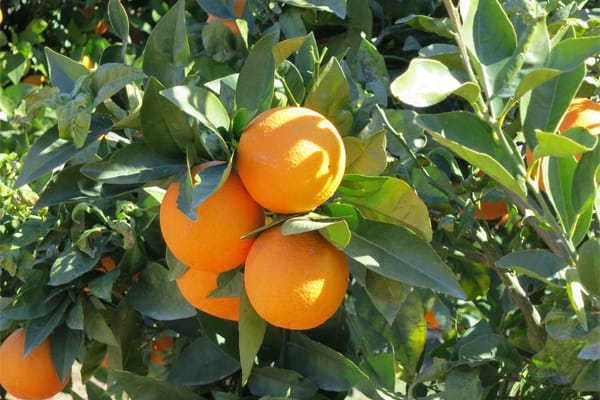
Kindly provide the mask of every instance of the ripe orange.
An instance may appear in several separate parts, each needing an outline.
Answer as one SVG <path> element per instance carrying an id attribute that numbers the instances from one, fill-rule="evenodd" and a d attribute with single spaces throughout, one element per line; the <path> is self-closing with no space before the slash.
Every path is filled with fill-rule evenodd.
<path id="1" fill-rule="evenodd" d="M 151 362 L 164 366 L 168 364 L 165 360 L 164 356 L 164 352 L 173 348 L 173 338 L 163 333 L 161 333 L 159 337 L 152 340 L 150 358 Z"/>
<path id="2" fill-rule="evenodd" d="M 48 82 L 48 79 L 44 76 L 40 74 L 31 74 L 33 75 L 29 75 L 24 78 L 23 77 L 22 83 L 34 86 L 39 86 L 43 84 L 44 83 Z"/>
<path id="3" fill-rule="evenodd" d="M 98 21 L 95 27 L 94 32 L 99 35 L 103 35 L 107 32 L 108 28 L 107 22 L 103 20 L 99 20 L 101 21 Z"/>
<path id="4" fill-rule="evenodd" d="M 243 263 L 254 239 L 241 239 L 241 237 L 263 225 L 264 221 L 264 210 L 249 195 L 236 173 L 233 170 L 221 188 L 215 192 L 197 207 L 197 221 L 192 221 L 177 208 L 177 198 L 179 194 L 179 184 L 176 180 L 168 187 L 160 208 L 160 226 L 163 237 L 169 249 L 178 260 L 190 267 L 216 272 L 220 272 L 234 268 Z M 202 164 L 193 169 L 193 176 L 206 167 L 222 162 L 211 162 Z"/>
<path id="5" fill-rule="evenodd" d="M 346 157 L 343 143 L 340 135 L 334 125 L 322 115 L 308 108 L 291 106 L 271 109 L 264 112 L 251 121 L 242 134 L 237 150 L 237 170 L 250 195 L 265 208 L 277 213 L 293 213 L 309 211 L 320 205 L 333 195 L 340 183 L 344 174 Z"/>
<path id="6" fill-rule="evenodd" d="M 239 297 L 225 298 L 208 298 L 207 296 L 217 288 L 217 281 L 218 273 L 191 268 L 175 280 L 181 293 L 188 302 L 198 309 L 217 317 L 234 321 L 239 321 Z"/>
<path id="7" fill-rule="evenodd" d="M 560 125 L 558 129 L 559 133 L 563 133 L 569 129 L 576 127 L 583 127 L 588 129 L 593 135 L 600 135 L 600 104 L 586 98 L 576 98 L 571 101 Z M 545 192 L 545 185 L 541 172 L 538 176 L 538 171 L 537 166 L 532 168 L 531 175 L 534 179 L 538 177 L 538 184 L 541 190 Z M 531 164 L 533 160 L 533 154 L 530 148 L 526 148 L 526 156 L 527 164 Z M 579 160 L 581 156 L 579 154 L 574 157 Z"/>
<path id="8" fill-rule="evenodd" d="M 427 329 L 430 330 L 439 330 L 441 327 L 435 316 L 433 309 L 428 310 L 425 315 Z"/>
<path id="9" fill-rule="evenodd" d="M 51 342 L 49 337 L 24 358 L 25 329 L 19 328 L 9 335 L 0 347 L 0 383 L 6 391 L 16 397 L 23 399 L 36 400 L 47 399 L 62 391 L 70 379 L 70 374 L 62 383 L 59 379 L 54 366 L 51 355 Z"/>
<path id="10" fill-rule="evenodd" d="M 508 208 L 506 203 L 503 199 L 496 201 L 485 201 L 479 202 L 475 208 L 474 214 L 476 219 L 490 220 L 494 220 L 499 218 L 503 216 L 508 212 Z"/>
<path id="11" fill-rule="evenodd" d="M 215 20 L 218 20 L 229 28 L 233 33 L 237 34 L 241 33 L 237 25 L 234 20 L 219 18 L 209 14 L 206 23 L 210 23 Z M 243 14 L 243 10 L 246 4 L 246 0 L 234 0 L 234 11 L 237 18 L 241 18 L 242 14 Z"/>
<path id="12" fill-rule="evenodd" d="M 289 329 L 309 329 L 322 324 L 334 314 L 343 301 L 348 284 L 349 270 L 346 256 L 315 231 L 284 236 L 279 225 L 263 232 L 256 240 L 251 249 L 245 264 L 245 288 L 250 302 L 258 314 L 272 325 Z"/>

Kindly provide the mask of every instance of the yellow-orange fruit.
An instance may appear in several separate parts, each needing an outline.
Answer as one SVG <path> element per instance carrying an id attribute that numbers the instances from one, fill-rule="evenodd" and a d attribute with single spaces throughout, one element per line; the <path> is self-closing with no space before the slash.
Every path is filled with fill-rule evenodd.
<path id="1" fill-rule="evenodd" d="M 56 372 L 51 355 L 51 343 L 50 338 L 46 339 L 24 358 L 25 329 L 19 328 L 9 335 L 0 347 L 0 384 L 9 393 L 18 398 L 26 400 L 40 400 L 49 398 L 63 390 L 70 378 L 70 373 L 62 383 Z"/>
<path id="2" fill-rule="evenodd" d="M 217 281 L 218 273 L 190 268 L 176 280 L 176 282 L 180 291 L 186 300 L 196 308 L 202 311 L 217 317 L 234 321 L 239 321 L 239 297 L 223 298 L 208 298 L 207 296 L 217 288 Z"/>
<path id="3" fill-rule="evenodd" d="M 94 32 L 99 35 L 103 35 L 107 32 L 108 28 L 107 22 L 103 20 L 99 20 L 101 21 L 98 21 L 95 27 Z"/>
<path id="4" fill-rule="evenodd" d="M 503 199 L 496 201 L 485 201 L 479 202 L 478 206 L 475 209 L 474 214 L 476 219 L 490 220 L 494 220 L 500 218 L 505 215 L 508 211 L 507 203 Z"/>
<path id="5" fill-rule="evenodd" d="M 334 125 L 322 115 L 315 111 L 304 107 L 281 107 L 265 111 L 252 120 L 242 134 L 237 150 L 237 170 L 250 195 L 265 208 L 277 213 L 293 213 L 309 211 L 322 204 L 334 194 L 342 180 L 345 168 L 345 151 L 341 137 Z"/>
<path id="6" fill-rule="evenodd" d="M 272 325 L 284 328 L 300 330 L 313 328 L 323 323 L 332 316 L 343 302 L 348 283 L 349 271 L 346 256 L 315 231 L 283 236 L 280 226 L 275 226 L 262 233 L 254 243 L 246 261 L 244 277 L 245 287 L 250 303 L 259 315 Z"/>
<path id="7" fill-rule="evenodd" d="M 232 171 L 225 183 L 197 207 L 197 221 L 191 220 L 177 208 L 177 200 L 179 193 L 179 184 L 176 180 L 167 189 L 160 208 L 160 226 L 163 237 L 169 249 L 178 260 L 190 267 L 216 272 L 220 272 L 234 268 L 243 263 L 254 240 L 253 238 L 241 239 L 242 236 L 256 229 L 264 224 L 264 209 L 250 197 L 236 173 Z M 202 164 L 192 170 L 193 175 L 216 162 Z"/>
<path id="8" fill-rule="evenodd" d="M 44 83 L 48 82 L 48 79 L 44 76 L 40 74 L 31 74 L 33 75 L 29 75 L 24 78 L 23 77 L 22 83 L 34 86 L 39 86 L 43 84 Z"/>
<path id="9" fill-rule="evenodd" d="M 165 360 L 164 356 L 164 352 L 173 348 L 173 338 L 163 333 L 162 332 L 157 339 L 153 339 L 151 345 L 151 353 L 150 358 L 151 362 L 164 366 L 168 364 Z"/>

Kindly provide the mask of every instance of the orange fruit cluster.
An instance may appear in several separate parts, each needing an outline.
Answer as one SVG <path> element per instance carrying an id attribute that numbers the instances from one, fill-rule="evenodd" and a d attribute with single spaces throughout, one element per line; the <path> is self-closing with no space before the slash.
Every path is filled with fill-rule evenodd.
<path id="1" fill-rule="evenodd" d="M 265 209 L 280 214 L 307 212 L 321 205 L 332 196 L 340 184 L 345 169 L 345 153 L 342 140 L 334 125 L 319 113 L 304 107 L 282 107 L 265 111 L 250 122 L 242 134 L 236 152 L 236 166 L 222 186 L 197 207 L 197 221 L 192 221 L 178 209 L 179 182 L 172 183 L 167 190 L 160 208 L 160 223 L 162 234 L 169 249 L 176 258 L 190 268 L 176 280 L 180 291 L 186 300 L 198 309 L 217 317 L 235 321 L 239 320 L 239 297 L 208 297 L 216 288 L 219 273 L 244 265 L 244 285 L 250 302 L 258 314 L 272 325 L 290 329 L 308 329 L 320 325 L 332 316 L 342 303 L 348 283 L 349 269 L 345 255 L 316 231 L 284 236 L 279 226 L 265 229 L 256 237 L 242 239 L 246 234 L 263 226 L 265 222 Z M 203 163 L 192 170 L 194 175 L 204 168 L 219 162 Z"/>
<path id="2" fill-rule="evenodd" d="M 558 129 L 559 133 L 561 134 L 572 128 L 581 127 L 588 129 L 593 135 L 600 135 L 600 104 L 592 100 L 586 98 L 576 97 L 570 103 Z M 545 185 L 542 174 L 538 172 L 538 168 L 536 165 L 531 171 L 531 176 L 537 180 L 540 190 L 545 191 Z M 526 150 L 526 160 L 529 165 L 533 160 L 533 152 L 528 147 Z M 576 154 L 575 158 L 579 160 L 581 156 Z"/>
<path id="3" fill-rule="evenodd" d="M 0 385 L 9 393 L 18 398 L 33 400 L 40 400 L 49 398 L 62 391 L 70 379 L 70 373 L 61 383 L 53 363 L 51 353 L 51 339 L 47 338 L 23 358 L 26 332 L 24 328 L 19 328 L 9 335 L 0 347 Z"/>

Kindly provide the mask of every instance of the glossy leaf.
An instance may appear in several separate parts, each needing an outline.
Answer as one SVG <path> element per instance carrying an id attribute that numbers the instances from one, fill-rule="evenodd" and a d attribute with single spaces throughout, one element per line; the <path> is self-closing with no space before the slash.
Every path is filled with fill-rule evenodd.
<path id="1" fill-rule="evenodd" d="M 90 87 L 95 95 L 92 105 L 93 109 L 103 102 L 116 94 L 128 84 L 147 77 L 144 73 L 133 67 L 128 65 L 117 63 L 108 63 L 99 66 L 92 74 Z"/>
<path id="2" fill-rule="evenodd" d="M 298 372 L 324 390 L 337 391 L 341 391 L 346 390 L 355 385 L 369 378 L 353 362 L 338 352 L 297 332 L 290 332 L 290 338 L 286 345 L 286 367 Z"/>
<path id="3" fill-rule="evenodd" d="M 91 129 L 87 136 L 84 146 L 80 148 L 76 148 L 72 142 L 59 138 L 58 133 L 58 129 L 54 127 L 48 130 L 32 144 L 24 160 L 22 169 L 15 184 L 16 189 L 37 179 L 57 167 L 62 165 L 84 150 L 87 146 L 95 144 L 100 136 L 106 133 L 111 127 L 110 121 L 102 118 L 92 118 L 92 122 Z"/>
<path id="4" fill-rule="evenodd" d="M 374 177 L 358 175 L 345 175 L 338 190 L 342 202 L 353 206 L 366 218 L 376 221 L 386 222 L 405 226 L 416 232 L 427 241 L 431 241 L 432 233 L 427 207 L 407 182 L 391 177 Z"/>
<path id="5" fill-rule="evenodd" d="M 578 258 L 576 267 L 580 280 L 584 287 L 596 296 L 600 296 L 600 239 L 596 238 L 592 238 L 583 243 L 578 250 Z"/>
<path id="6" fill-rule="evenodd" d="M 524 168 L 518 164 L 514 157 L 505 150 L 494 135 L 493 129 L 491 125 L 473 114 L 461 111 L 436 114 L 422 114 L 417 117 L 417 123 L 430 132 L 434 140 L 445 146 L 458 156 L 481 169 L 492 178 L 524 198 L 526 191 L 524 177 Z"/>
<path id="7" fill-rule="evenodd" d="M 228 354 L 206 336 L 202 336 L 183 349 L 178 358 L 174 363 L 167 377 L 167 382 L 178 385 L 186 386 L 190 386 L 210 384 L 227 377 L 239 370 L 240 366 L 239 362 Z"/>
<path id="8" fill-rule="evenodd" d="M 388 278 L 371 270 L 367 270 L 365 278 L 365 288 L 373 304 L 390 325 L 394 322 L 402 306 L 408 295 L 408 293 L 401 281 Z"/>
<path id="9" fill-rule="evenodd" d="M 596 146 L 592 151 L 584 153 L 577 164 L 574 175 L 578 178 L 573 181 L 571 192 L 571 200 L 575 211 L 580 210 L 593 203 L 597 193 L 600 188 L 600 157 L 600 146 Z"/>
<path id="10" fill-rule="evenodd" d="M 538 249 L 522 250 L 509 253 L 495 262 L 496 266 L 503 268 L 512 268 L 519 272 L 553 285 L 559 285 L 564 286 L 564 269 L 568 266 L 568 262 L 553 253 L 546 250 Z"/>
<path id="11" fill-rule="evenodd" d="M 171 87 L 182 82 L 185 75 L 185 69 L 189 61 L 190 51 L 187 35 L 185 19 L 185 0 L 179 0 L 159 21 L 154 28 L 147 40 L 144 51 L 143 70 L 148 76 L 153 76 L 161 82 L 165 87 Z"/>
<path id="12" fill-rule="evenodd" d="M 326 65 L 322 69 L 308 92 L 304 102 L 304 106 L 312 109 L 322 114 L 334 123 L 338 127 L 340 126 L 338 114 L 349 101 L 349 86 L 342 68 L 338 60 L 333 56 Z"/>
<path id="13" fill-rule="evenodd" d="M 152 318 L 159 320 L 173 320 L 185 318 L 196 315 L 196 310 L 184 298 L 181 294 L 177 286 L 175 281 L 169 281 L 167 277 L 168 273 L 166 268 L 156 263 L 150 263 L 142 272 L 139 281 L 134 284 L 128 294 L 128 300 L 133 307 L 139 312 Z"/>
<path id="14" fill-rule="evenodd" d="M 79 63 L 65 56 L 60 54 L 49 48 L 45 48 L 45 53 L 48 64 L 50 81 L 52 85 L 60 89 L 61 92 L 66 93 L 71 93 L 75 87 L 75 84 L 79 78 L 90 73 L 86 67 Z"/>
<path id="15" fill-rule="evenodd" d="M 378 222 L 363 220 L 353 233 L 351 242 L 344 251 L 357 262 L 367 268 L 389 278 L 413 285 L 428 288 L 460 298 L 464 298 L 464 293 L 458 282 L 457 278 L 430 245 L 412 232 L 400 226 Z"/>
<path id="16" fill-rule="evenodd" d="M 593 57 L 600 53 L 600 36 L 590 36 L 586 37 L 583 37 L 567 39 L 560 42 L 555 45 L 550 52 L 547 64 L 548 68 L 558 69 L 565 72 L 575 69 L 585 62 L 586 59 Z"/>
<path id="17" fill-rule="evenodd" d="M 248 386 L 252 394 L 259 396 L 268 396 L 289 397 L 297 399 L 306 399 L 311 398 L 317 391 L 317 387 L 311 382 L 295 371 L 272 367 L 264 367 L 260 368 L 255 368 L 248 382 Z"/>
<path id="18" fill-rule="evenodd" d="M 293 38 L 284 40 L 277 43 L 273 46 L 274 62 L 277 68 L 283 61 L 287 59 L 293 54 L 302 46 L 305 41 L 307 37 L 297 37 Z"/>
<path id="19" fill-rule="evenodd" d="M 125 371 L 112 371 L 117 385 L 127 392 L 127 393 L 132 400 L 163 400 L 168 398 L 182 400 L 202 400 L 203 398 L 190 390 L 179 386 L 170 384 L 161 379 L 153 377 L 137 375 L 131 372 Z"/>
<path id="20" fill-rule="evenodd" d="M 359 174 L 375 176 L 380 175 L 384 171 L 387 166 L 386 141 L 386 131 L 382 131 L 363 140 L 357 137 L 349 136 L 343 137 L 345 152 L 346 150 L 346 174 Z"/>
<path id="21" fill-rule="evenodd" d="M 426 107 L 434 105 L 446 99 L 450 94 L 457 93 L 461 95 L 465 93 L 467 100 L 472 101 L 476 100 L 479 95 L 479 91 L 476 85 L 472 91 L 464 92 L 463 83 L 459 81 L 445 65 L 437 60 L 422 58 L 414 58 L 411 61 L 407 70 L 392 82 L 390 88 L 392 94 L 404 103 L 417 107 Z"/>
<path id="22" fill-rule="evenodd" d="M 567 130 L 563 135 L 554 134 L 546 132 L 536 131 L 536 136 L 538 143 L 533 150 L 533 154 L 534 158 L 539 158 L 544 156 L 565 157 L 573 156 L 592 149 L 597 145 L 598 139 L 596 135 L 592 135 L 587 129 L 578 127 Z"/>
<path id="23" fill-rule="evenodd" d="M 101 237 L 94 240 L 93 247 L 96 249 L 94 257 L 89 255 L 79 249 L 76 244 L 71 243 L 66 246 L 53 263 L 50 272 L 50 279 L 47 285 L 56 286 L 61 285 L 69 282 L 91 270 L 97 265 L 103 252 L 97 250 L 102 250 L 107 240 L 107 237 Z"/>
<path id="24" fill-rule="evenodd" d="M 147 144 L 137 142 L 123 148 L 114 152 L 108 160 L 89 163 L 81 168 L 81 172 L 90 178 L 100 182 L 116 184 L 131 184 L 142 183 L 171 176 L 181 172 L 185 165 L 182 161 L 174 158 L 170 158 L 153 151 Z"/>
<path id="25" fill-rule="evenodd" d="M 263 342 L 267 326 L 267 323 L 256 313 L 249 300 L 245 290 L 240 293 L 240 305 L 239 336 L 240 362 L 242 373 L 242 385 L 248 384 L 248 379 L 254 374 L 253 369 L 256 356 Z"/>
<path id="26" fill-rule="evenodd" d="M 144 139 L 149 146 L 156 152 L 169 156 L 180 156 L 187 146 L 193 143 L 193 132 L 187 120 L 187 117 L 181 108 L 161 95 L 159 92 L 165 88 L 156 78 L 150 77 L 147 81 L 142 104 L 140 111 L 141 127 Z"/>
<path id="27" fill-rule="evenodd" d="M 245 108 L 253 115 L 257 114 L 269 108 L 274 89 L 275 63 L 275 58 L 273 52 L 273 47 L 275 40 L 275 32 L 265 35 L 252 47 L 240 71 L 235 96 L 235 101 L 236 109 Z"/>
<path id="28" fill-rule="evenodd" d="M 101 343 L 110 346 L 119 346 L 118 342 L 113 332 L 102 314 L 100 310 L 96 309 L 91 303 L 86 301 L 84 304 L 84 332 L 92 338 Z"/>
<path id="29" fill-rule="evenodd" d="M 111 26 L 113 30 L 125 45 L 129 40 L 129 20 L 125 9 L 119 0 L 109 0 L 107 8 L 108 14 L 108 19 Z"/>
<path id="30" fill-rule="evenodd" d="M 48 314 L 42 317 L 30 320 L 29 320 L 26 328 L 26 332 L 24 344 L 24 356 L 26 356 L 41 343 L 50 336 L 63 317 L 71 301 L 65 298 L 59 305 Z"/>
<path id="31" fill-rule="evenodd" d="M 60 381 L 62 381 L 71 373 L 72 367 L 80 348 L 82 341 L 82 332 L 77 330 L 69 329 L 66 325 L 62 325 L 54 331 L 51 343 L 51 351 L 52 359 Z"/>

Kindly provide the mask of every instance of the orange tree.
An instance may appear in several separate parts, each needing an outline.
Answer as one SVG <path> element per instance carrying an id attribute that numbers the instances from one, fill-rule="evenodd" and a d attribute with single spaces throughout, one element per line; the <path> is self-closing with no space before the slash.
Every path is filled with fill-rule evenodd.
<path id="1" fill-rule="evenodd" d="M 49 36 L 44 49 L 44 24 L 13 29 L 9 50 L 2 52 L 2 189 L 1 240 L 2 296 L 0 326 L 3 338 L 24 326 L 24 352 L 29 353 L 51 336 L 51 355 L 59 383 L 68 377 L 77 359 L 89 399 L 104 398 L 91 376 L 105 381 L 109 395 L 136 399 L 343 398 L 405 399 L 592 398 L 598 395 L 600 255 L 598 189 L 600 158 L 598 138 L 585 127 L 574 127 L 559 135 L 559 126 L 574 96 L 598 100 L 598 10 L 576 1 L 552 2 L 477 0 L 453 2 L 330 0 L 247 1 L 240 13 L 231 0 L 152 2 L 153 11 L 112 0 L 80 11 L 90 19 L 82 30 L 97 45 Z M 187 268 L 166 246 L 160 230 L 159 209 L 167 187 L 178 182 L 177 208 L 192 222 L 203 224 L 196 211 L 237 169 L 237 147 L 254 118 L 269 109 L 300 106 L 317 112 L 335 127 L 344 144 L 344 175 L 332 196 L 310 210 L 288 215 L 267 209 L 265 225 L 243 235 L 258 244 L 262 235 L 309 235 L 344 255 L 350 274 L 333 274 L 346 288 L 341 304 L 325 322 L 311 329 L 286 329 L 266 321 L 253 309 L 251 297 L 277 292 L 276 305 L 262 299 L 261 306 L 285 315 L 286 301 L 275 288 L 284 277 L 263 271 L 247 295 L 243 263 L 197 285 L 199 290 L 214 287 L 201 301 L 220 298 L 240 300 L 235 318 L 222 319 L 193 307 L 179 289 L 178 279 L 193 293 Z M 287 263 L 295 282 L 310 259 L 297 245 L 265 255 L 266 243 L 251 263 Z M 50 81 L 39 89 L 19 83 L 32 65 Z M 500 219 L 485 219 L 484 203 L 505 202 L 506 214 Z M 152 363 L 152 345 L 165 336 L 173 340 L 158 363 Z M 10 44 L 5 22 L 26 11 L 21 4 L 3 11 L 3 44 Z M 224 162 L 192 176 L 191 167 L 212 160 Z M 292 174 L 281 183 L 297 190 L 304 182 Z M 533 168 L 544 174 L 544 191 L 530 174 Z M 78 62 L 89 54 L 96 65 L 91 70 Z M 301 289 L 312 295 L 326 277 Z M 115 262 L 115 269 L 98 267 L 107 256 Z M 236 24 L 217 23 L 205 23 L 209 15 Z M 57 21 L 67 21 L 72 10 L 64 9 Z M 532 149 L 533 162 L 526 163 L 526 148 Z M 273 149 L 282 144 L 272 137 Z"/>

